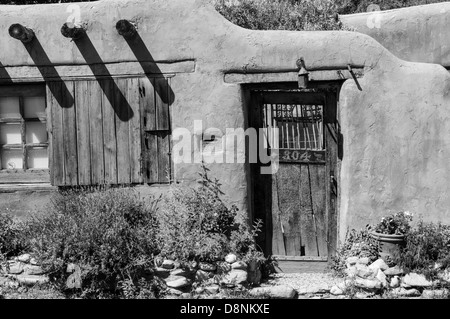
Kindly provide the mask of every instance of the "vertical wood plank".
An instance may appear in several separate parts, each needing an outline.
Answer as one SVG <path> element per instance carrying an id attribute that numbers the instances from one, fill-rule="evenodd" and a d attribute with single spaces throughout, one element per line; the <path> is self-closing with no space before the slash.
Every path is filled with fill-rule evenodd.
<path id="1" fill-rule="evenodd" d="M 169 105 L 163 101 L 168 101 L 168 80 L 165 78 L 155 78 L 155 95 L 156 117 L 156 130 L 170 130 L 169 119 Z"/>
<path id="2" fill-rule="evenodd" d="M 339 171 L 337 168 L 339 127 L 337 119 L 337 97 L 335 92 L 329 92 L 326 96 L 326 101 L 324 107 L 324 133 L 326 153 L 326 204 L 328 232 L 327 234 L 328 246 L 328 255 L 335 255 L 338 243 L 337 242 L 337 209 L 338 187 L 336 183 L 339 179 Z M 330 178 L 333 174 L 334 179 Z"/>
<path id="3" fill-rule="evenodd" d="M 130 159 L 129 136 L 129 121 L 123 121 L 119 118 L 129 118 L 128 113 L 128 105 L 120 105 L 121 100 L 121 94 L 126 97 L 127 89 L 127 79 L 118 79 L 114 94 L 115 98 L 114 102 L 117 110 L 119 111 L 120 115 L 116 114 L 115 118 L 116 126 L 117 152 L 117 178 L 119 184 L 129 184 L 131 175 L 130 170 Z"/>
<path id="4" fill-rule="evenodd" d="M 45 109 L 47 121 L 46 122 L 46 126 L 48 137 L 48 146 L 47 153 L 49 162 L 50 182 L 53 186 L 54 184 L 53 159 L 53 139 L 52 116 L 52 95 L 47 85 L 46 88 L 46 111 Z"/>
<path id="5" fill-rule="evenodd" d="M 77 153 L 77 146 L 76 111 L 76 106 L 75 104 L 70 107 L 63 107 L 63 132 L 64 150 L 65 172 L 65 185 L 78 185 L 78 176 Z M 67 89 L 62 91 L 63 98 L 62 96 L 63 101 L 67 101 L 71 98 L 68 96 L 64 96 L 66 92 L 76 98 L 74 90 L 74 81 L 64 81 Z"/>
<path id="6" fill-rule="evenodd" d="M 159 183 L 158 164 L 158 136 L 157 132 L 153 131 L 154 132 L 145 132 L 145 149 L 144 153 L 145 181 L 147 183 Z"/>
<path id="7" fill-rule="evenodd" d="M 61 186 L 65 185 L 65 177 L 64 170 L 65 172 L 64 153 L 63 128 L 63 122 L 62 107 L 54 96 L 52 92 L 61 92 L 62 83 L 58 82 L 47 82 L 47 98 L 49 110 L 51 114 L 51 124 L 52 139 L 51 144 L 52 144 L 50 156 L 52 159 L 51 173 L 52 177 L 52 185 L 57 186 Z"/>
<path id="8" fill-rule="evenodd" d="M 317 237 L 318 252 L 319 256 L 328 256 L 327 241 L 327 236 L 328 228 L 326 214 L 326 175 L 326 166 L 322 165 L 309 165 L 309 168 L 311 187 L 312 205 L 315 222 L 315 233 Z"/>
<path id="9" fill-rule="evenodd" d="M 130 160 L 130 183 L 142 183 L 141 162 L 141 130 L 140 107 L 139 80 L 138 78 L 132 78 L 128 80 L 128 89 L 126 97 L 131 108 L 133 112 L 133 117 L 128 121 L 129 127 L 129 138 Z"/>
<path id="10" fill-rule="evenodd" d="M 301 233 L 302 243 L 305 249 L 305 256 L 318 256 L 317 243 L 315 233 L 315 229 L 313 215 L 313 209 L 311 201 L 310 186 L 308 170 L 308 164 L 301 164 L 300 183 L 300 214 Z"/>
<path id="11" fill-rule="evenodd" d="M 286 249 L 284 241 L 285 241 L 285 237 L 282 230 L 282 224 L 283 222 L 281 218 L 279 205 L 278 188 L 278 183 L 276 175 L 273 175 L 272 184 L 272 223 L 273 227 L 272 246 L 273 255 L 286 255 Z"/>
<path id="12" fill-rule="evenodd" d="M 166 183 L 170 182 L 170 136 L 169 131 L 158 131 L 158 147 L 157 151 L 158 167 L 158 179 L 159 183 Z"/>
<path id="13" fill-rule="evenodd" d="M 89 108 L 90 150 L 91 179 L 91 183 L 94 185 L 105 184 L 104 159 L 104 154 L 102 112 L 102 91 L 98 81 L 87 81 L 87 89 L 90 97 Z"/>
<path id="14" fill-rule="evenodd" d="M 78 179 L 80 185 L 90 185 L 91 183 L 90 142 L 90 124 L 89 126 L 90 116 L 89 112 L 91 97 L 91 93 L 88 87 L 87 81 L 75 81 L 76 111 L 76 120 L 77 142 L 78 168 Z"/>
<path id="15" fill-rule="evenodd" d="M 105 184 L 117 184 L 117 162 L 116 158 L 117 154 L 116 136 L 115 119 L 115 113 L 113 107 L 110 102 L 106 95 L 102 91 L 102 95 L 103 133 L 104 155 L 104 164 Z M 108 79 L 109 80 L 100 80 L 104 81 L 103 88 L 109 92 L 112 92 L 114 86 L 112 80 Z"/>
<path id="16" fill-rule="evenodd" d="M 139 86 L 140 106 L 142 113 L 142 125 L 143 129 L 147 131 L 151 131 L 156 130 L 156 113 L 155 104 L 154 79 L 150 79 L 146 77 L 139 79 Z"/>
<path id="17" fill-rule="evenodd" d="M 299 193 L 300 185 L 299 181 L 300 171 L 300 164 L 280 164 L 279 170 L 276 174 L 278 181 L 278 186 L 277 190 L 279 201 L 279 206 L 281 217 L 283 222 L 286 240 L 286 255 L 293 256 L 300 256 L 302 243 L 301 238 L 300 213 L 299 209 L 300 207 L 300 197 Z"/>

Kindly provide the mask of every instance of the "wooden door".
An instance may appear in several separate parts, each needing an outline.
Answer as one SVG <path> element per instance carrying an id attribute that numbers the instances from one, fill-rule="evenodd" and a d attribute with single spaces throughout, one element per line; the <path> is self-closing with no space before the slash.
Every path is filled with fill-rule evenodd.
<path id="1" fill-rule="evenodd" d="M 262 163 L 252 164 L 253 186 L 253 199 L 254 217 L 265 221 L 265 230 L 258 243 L 264 247 L 265 253 L 282 260 L 327 260 L 329 256 L 334 253 L 336 242 L 336 179 L 334 179 L 337 154 L 336 94 L 329 92 L 305 92 L 255 91 L 252 95 L 252 126 L 269 130 L 278 129 L 275 135 L 267 134 L 265 138 L 264 151 L 272 152 L 274 148 L 279 150 L 279 167 L 275 174 L 261 174 Z"/>

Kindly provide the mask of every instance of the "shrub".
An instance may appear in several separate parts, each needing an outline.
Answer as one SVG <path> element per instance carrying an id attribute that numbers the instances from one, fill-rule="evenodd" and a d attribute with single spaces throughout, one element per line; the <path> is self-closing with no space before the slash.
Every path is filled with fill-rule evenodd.
<path id="1" fill-rule="evenodd" d="M 376 224 L 374 228 L 375 232 L 385 234 L 405 235 L 411 229 L 410 223 L 412 220 L 413 215 L 407 211 L 405 212 L 398 212 L 382 218 L 380 222 Z"/>
<path id="2" fill-rule="evenodd" d="M 60 289 L 64 290 L 66 281 L 69 275 L 66 271 L 68 265 L 73 263 L 81 267 L 82 287 L 83 297 L 97 297 L 123 294 L 122 281 L 127 280 L 137 283 L 140 278 L 146 277 L 152 265 L 153 255 L 156 249 L 155 244 L 155 204 L 153 200 L 149 205 L 140 199 L 135 191 L 124 189 L 93 189 L 69 190 L 63 191 L 54 197 L 47 213 L 40 217 L 34 217 L 29 220 L 27 228 L 30 249 L 36 256 L 50 276 Z"/>
<path id="3" fill-rule="evenodd" d="M 0 211 L 0 255 L 7 257 L 16 256 L 21 253 L 24 249 L 26 244 L 23 237 L 23 223 L 19 221 L 12 218 L 7 209 L 4 211 Z"/>
<path id="4" fill-rule="evenodd" d="M 340 30 L 344 28 L 342 24 L 337 18 L 337 8 L 335 1 L 325 0 L 312 1 L 308 0 L 214 0 L 216 10 L 233 23 L 248 29 L 263 30 Z"/>
<path id="5" fill-rule="evenodd" d="M 434 278 L 439 270 L 434 268 L 435 263 L 441 264 L 444 268 L 450 265 L 450 226 L 439 223 L 427 223 L 420 219 L 418 223 L 406 236 L 406 245 L 394 259 L 406 272 L 413 271 L 425 274 L 429 278 Z"/>
<path id="6" fill-rule="evenodd" d="M 372 261 L 374 261 L 379 258 L 378 247 L 377 243 L 370 237 L 368 227 L 363 230 L 357 230 L 353 229 L 347 232 L 344 243 L 337 249 L 335 256 L 332 256 L 332 263 L 331 267 L 336 274 L 343 277 L 346 267 L 346 262 L 347 258 L 355 256 L 360 258 L 367 257 Z"/>
<path id="7" fill-rule="evenodd" d="M 158 211 L 159 230 L 157 237 L 162 256 L 183 261 L 197 259 L 203 261 L 213 261 L 221 259 L 227 251 L 227 243 L 230 237 L 237 211 L 235 205 L 228 208 L 221 199 L 220 183 L 216 180 L 210 180 L 207 174 L 208 169 L 205 166 L 200 174 L 201 180 L 199 187 L 186 187 L 182 185 L 172 185 L 168 193 L 164 198 Z"/>

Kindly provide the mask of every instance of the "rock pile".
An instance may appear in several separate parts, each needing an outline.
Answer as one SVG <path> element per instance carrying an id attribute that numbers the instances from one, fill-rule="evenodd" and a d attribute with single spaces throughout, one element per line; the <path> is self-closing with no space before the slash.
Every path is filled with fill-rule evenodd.
<path id="1" fill-rule="evenodd" d="M 367 258 L 349 257 L 346 261 L 346 279 L 340 284 L 336 285 L 331 288 L 330 293 L 334 295 L 343 295 L 348 293 L 352 287 L 362 288 L 360 289 L 366 293 L 359 292 L 359 298 L 364 298 L 387 291 L 393 295 L 399 297 L 413 297 L 432 298 L 432 296 L 444 296 L 448 295 L 448 289 L 435 289 L 438 287 L 450 283 L 450 276 L 446 279 L 444 271 L 440 276 L 440 280 L 433 282 L 427 280 L 423 274 L 412 273 L 405 274 L 403 270 L 396 265 L 391 267 L 388 266 L 383 259 L 379 259 L 370 264 Z"/>
<path id="2" fill-rule="evenodd" d="M 245 286 L 250 284 L 255 285 L 259 284 L 262 276 L 260 268 L 256 262 L 252 262 L 248 264 L 241 260 L 238 260 L 236 254 L 228 254 L 223 261 L 219 261 L 214 263 L 200 262 L 193 262 L 188 265 L 182 265 L 178 262 L 173 260 L 156 258 L 155 263 L 156 267 L 154 274 L 162 280 L 167 287 L 167 291 L 171 294 L 178 296 L 186 294 L 192 290 L 199 294 L 205 294 L 209 295 L 218 293 L 221 288 L 232 288 Z"/>
<path id="3" fill-rule="evenodd" d="M 5 265 L 1 266 L 0 273 L 0 285 L 4 286 L 8 286 L 12 288 L 20 285 L 31 286 L 43 284 L 48 283 L 49 279 L 45 274 L 44 270 L 40 266 L 35 259 L 28 254 L 24 254 L 7 261 Z"/>

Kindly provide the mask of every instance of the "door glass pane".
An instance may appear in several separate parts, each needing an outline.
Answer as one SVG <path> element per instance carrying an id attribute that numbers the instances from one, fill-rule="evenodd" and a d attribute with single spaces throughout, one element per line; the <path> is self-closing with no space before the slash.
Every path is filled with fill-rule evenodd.
<path id="1" fill-rule="evenodd" d="M 27 118 L 44 118 L 46 117 L 45 106 L 45 97 L 41 96 L 37 97 L 24 97 L 24 117 Z"/>
<path id="2" fill-rule="evenodd" d="M 20 113 L 19 102 L 19 98 L 17 97 L 0 97 L 0 117 L 3 118 L 19 118 L 21 117 Z"/>
<path id="3" fill-rule="evenodd" d="M 27 164 L 28 168 L 33 168 L 44 169 L 48 168 L 48 155 L 47 148 L 29 148 L 27 154 Z"/>
<path id="4" fill-rule="evenodd" d="M 15 124 L 9 123 L 1 123 L 0 126 L 0 144 L 20 144 L 22 143 L 21 136 L 21 125 L 19 124 L 13 123 Z"/>
<path id="5" fill-rule="evenodd" d="M 22 149 L 13 149 L 9 150 L 1 150 L 1 161 L 2 169 L 22 169 L 23 167 L 22 153 Z"/>
<path id="6" fill-rule="evenodd" d="M 46 143 L 47 141 L 47 136 L 46 125 L 45 123 L 37 122 L 28 122 L 24 125 L 26 125 L 26 142 L 27 144 L 32 143 Z"/>

